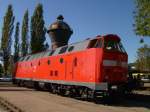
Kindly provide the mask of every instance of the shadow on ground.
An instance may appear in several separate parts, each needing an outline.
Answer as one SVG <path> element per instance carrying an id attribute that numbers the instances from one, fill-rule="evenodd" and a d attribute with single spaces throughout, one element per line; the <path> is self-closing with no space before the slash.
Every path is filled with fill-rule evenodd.
<path id="1" fill-rule="evenodd" d="M 131 94 L 129 95 L 128 95 L 122 98 L 114 99 L 114 101 L 117 101 L 115 103 L 111 104 L 109 104 L 113 106 L 126 107 L 142 107 L 150 109 L 150 95 L 140 94 Z"/>
<path id="2" fill-rule="evenodd" d="M 101 100 L 100 99 L 97 103 L 96 101 L 96 104 L 100 104 L 109 106 L 120 107 L 136 107 L 134 108 L 138 107 L 142 107 L 145 108 L 150 109 L 150 95 L 140 94 L 129 94 L 129 95 L 122 97 L 117 96 L 109 99 Z M 74 99 L 81 100 L 90 102 L 94 102 L 95 104 L 95 101 L 92 99 L 80 98 L 76 98 Z"/>

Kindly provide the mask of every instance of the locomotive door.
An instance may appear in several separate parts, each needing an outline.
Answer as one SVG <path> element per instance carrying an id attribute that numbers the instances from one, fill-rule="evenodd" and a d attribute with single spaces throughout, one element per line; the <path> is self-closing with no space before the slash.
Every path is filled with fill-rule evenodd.
<path id="1" fill-rule="evenodd" d="M 66 73 L 65 74 L 66 80 L 73 80 L 74 78 L 74 58 L 72 56 L 68 56 L 68 58 L 65 63 Z"/>

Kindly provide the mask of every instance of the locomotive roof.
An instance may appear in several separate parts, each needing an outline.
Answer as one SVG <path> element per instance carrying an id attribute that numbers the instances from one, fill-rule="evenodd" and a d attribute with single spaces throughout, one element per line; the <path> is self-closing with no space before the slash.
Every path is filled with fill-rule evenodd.
<path id="1" fill-rule="evenodd" d="M 30 54 L 26 56 L 20 58 L 19 61 L 27 61 L 40 58 L 49 56 L 53 56 L 57 55 L 71 52 L 80 51 L 87 49 L 91 41 L 91 40 L 95 40 L 100 38 L 104 38 L 104 40 L 111 40 L 120 41 L 120 39 L 117 35 L 109 34 L 110 35 L 101 36 L 97 36 L 94 38 L 89 38 L 85 40 L 78 42 L 67 45 L 60 47 L 55 50 L 49 50 L 34 54 Z"/>

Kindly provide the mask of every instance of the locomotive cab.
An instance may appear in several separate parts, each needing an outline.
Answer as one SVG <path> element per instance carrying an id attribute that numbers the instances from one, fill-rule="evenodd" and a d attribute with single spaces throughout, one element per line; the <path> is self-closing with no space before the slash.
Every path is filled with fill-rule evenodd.
<path id="1" fill-rule="evenodd" d="M 118 36 L 114 35 L 106 35 L 104 38 L 103 53 L 102 69 L 103 67 L 102 71 L 103 71 L 102 73 L 103 77 L 102 81 L 105 82 L 107 82 L 111 89 L 116 89 L 118 88 L 118 84 L 119 86 L 121 85 L 125 85 L 127 81 L 127 63 L 128 57 L 126 52 L 123 46 L 120 41 L 120 38 Z"/>

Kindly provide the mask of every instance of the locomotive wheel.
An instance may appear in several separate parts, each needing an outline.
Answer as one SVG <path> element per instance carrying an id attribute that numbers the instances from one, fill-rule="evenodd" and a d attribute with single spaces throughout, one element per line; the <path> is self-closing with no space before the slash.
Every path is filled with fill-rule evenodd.
<path id="1" fill-rule="evenodd" d="M 81 98 L 81 92 L 80 88 L 76 88 L 75 94 L 76 96 L 76 98 Z"/>
<path id="2" fill-rule="evenodd" d="M 50 83 L 46 83 L 44 86 L 44 88 L 48 90 L 50 92 L 52 92 L 51 84 Z"/>
<path id="3" fill-rule="evenodd" d="M 66 95 L 66 90 L 64 89 L 60 89 L 59 91 L 59 95 L 64 96 Z"/>
<path id="4" fill-rule="evenodd" d="M 85 97 L 87 97 L 87 93 L 86 95 L 87 91 L 86 93 L 85 89 L 81 89 L 81 96 L 82 100 L 85 100 Z"/>
<path id="5" fill-rule="evenodd" d="M 69 93 L 69 97 L 73 97 L 72 98 L 76 97 L 76 92 L 74 88 L 70 88 Z"/>
<path id="6" fill-rule="evenodd" d="M 66 96 L 66 87 L 62 85 L 60 85 L 59 91 L 59 95 L 64 96 Z"/>
<path id="7" fill-rule="evenodd" d="M 40 91 L 41 90 L 43 89 L 39 86 L 39 82 L 34 82 L 34 87 L 35 89 Z"/>
<path id="8" fill-rule="evenodd" d="M 57 90 L 57 85 L 56 84 L 52 84 L 51 87 L 51 93 L 55 94 L 58 93 Z"/>

